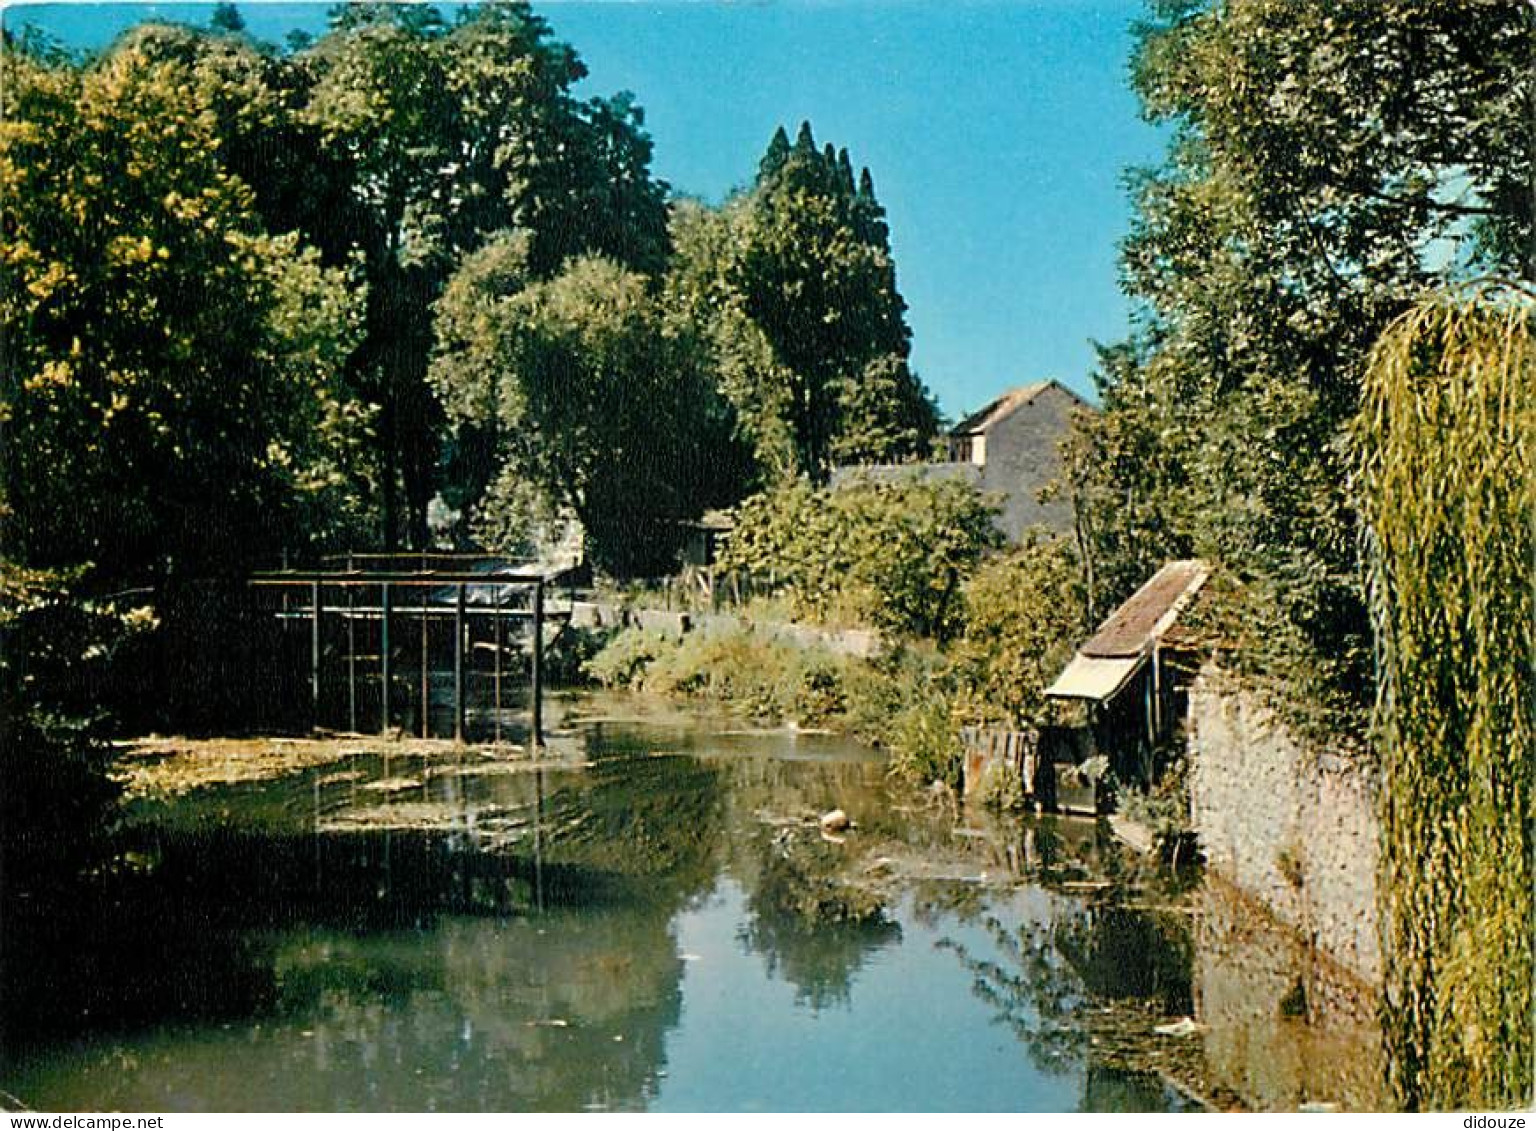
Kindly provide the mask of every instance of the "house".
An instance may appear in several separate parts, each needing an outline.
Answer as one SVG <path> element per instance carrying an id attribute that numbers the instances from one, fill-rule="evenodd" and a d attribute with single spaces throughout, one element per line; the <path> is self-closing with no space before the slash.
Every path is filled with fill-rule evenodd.
<path id="1" fill-rule="evenodd" d="M 1091 405 L 1056 381 L 1048 380 L 1014 388 L 955 426 L 946 437 L 947 460 L 918 464 L 836 468 L 831 483 L 835 486 L 861 479 L 877 481 L 955 479 L 965 481 L 1002 500 L 997 525 L 1008 542 L 1017 543 L 1025 529 L 1039 525 L 1058 532 L 1071 531 L 1073 518 L 1070 500 L 1064 497 L 1043 504 L 1038 497 L 1041 490 L 1058 477 L 1062 468 L 1061 443 L 1069 430 L 1074 413 Z"/>
<path id="2" fill-rule="evenodd" d="M 1072 751 L 1066 759 L 1051 753 L 1052 760 L 1079 761 L 1082 753 L 1102 754 L 1119 781 L 1149 784 L 1154 774 L 1154 751 L 1173 731 L 1185 690 L 1166 661 L 1172 645 L 1171 632 L 1210 574 L 1207 564 L 1193 559 L 1168 562 L 1103 622 L 1044 693 L 1047 699 L 1086 705 L 1086 723 L 1074 736 L 1059 728 L 1049 739 L 1042 733 L 1042 747 L 1057 742 Z"/>

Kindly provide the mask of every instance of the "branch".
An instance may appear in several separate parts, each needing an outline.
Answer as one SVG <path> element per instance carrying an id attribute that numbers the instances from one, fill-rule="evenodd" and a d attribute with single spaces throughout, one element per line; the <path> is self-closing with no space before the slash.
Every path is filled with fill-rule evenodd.
<path id="1" fill-rule="evenodd" d="M 1492 207 L 1467 205 L 1454 202 L 1441 202 L 1427 195 L 1420 197 L 1410 197 L 1369 189 L 1362 189 L 1362 195 L 1382 202 L 1400 206 L 1421 206 L 1439 212 L 1462 216 L 1490 216 L 1497 215 L 1498 211 Z"/>

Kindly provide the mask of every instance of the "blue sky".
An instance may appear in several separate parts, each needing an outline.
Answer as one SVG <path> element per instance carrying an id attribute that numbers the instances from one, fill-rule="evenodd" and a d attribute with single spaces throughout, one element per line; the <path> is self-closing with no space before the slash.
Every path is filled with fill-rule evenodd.
<path id="1" fill-rule="evenodd" d="M 574 45 L 592 72 L 581 93 L 635 92 L 656 143 L 654 169 L 678 191 L 716 201 L 748 181 L 774 128 L 811 120 L 818 141 L 848 148 L 855 165 L 868 165 L 889 218 L 900 287 L 910 307 L 915 366 L 953 418 L 1011 386 L 1051 376 L 1087 393 L 1092 339 L 1114 341 L 1127 330 L 1128 304 L 1117 288 L 1116 247 L 1130 220 L 1120 176 L 1127 166 L 1155 162 L 1162 147 L 1159 133 L 1139 119 L 1126 79 L 1131 23 L 1142 13 L 1139 0 L 795 0 L 642 3 L 573 1 L 537 4 L 559 37 Z M 204 23 L 210 6 L 190 4 L 11 4 L 4 11 L 7 27 L 31 22 L 78 46 L 98 46 L 148 15 Z M 239 4 L 251 33 L 277 43 L 294 27 L 322 31 L 327 4 Z"/>

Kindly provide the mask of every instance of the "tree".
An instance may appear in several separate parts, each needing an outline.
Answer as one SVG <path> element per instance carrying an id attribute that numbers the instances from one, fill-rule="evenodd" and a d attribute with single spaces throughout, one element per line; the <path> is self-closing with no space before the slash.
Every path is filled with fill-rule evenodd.
<path id="1" fill-rule="evenodd" d="M 793 377 L 775 355 L 772 343 L 746 310 L 744 297 L 731 281 L 732 268 L 741 253 L 742 216 L 747 201 L 737 198 L 718 210 L 687 199 L 673 204 L 670 224 L 674 255 L 663 285 L 666 314 L 673 327 L 696 334 L 708 352 L 715 386 L 734 410 L 737 438 L 753 452 L 757 480 L 767 484 L 790 482 L 800 473 L 800 459 L 787 408 Z"/>
<path id="2" fill-rule="evenodd" d="M 246 31 L 246 23 L 236 4 L 220 1 L 214 7 L 209 19 L 209 27 L 216 32 L 237 35 Z"/>
<path id="3" fill-rule="evenodd" d="M 1531 588 L 1536 420 L 1532 375 L 1536 373 L 1536 291 L 1483 288 L 1481 292 L 1429 296 L 1391 326 L 1369 356 L 1363 402 L 1352 436 L 1367 540 L 1371 605 L 1381 672 L 1374 729 L 1381 755 L 1382 866 L 1380 899 L 1387 974 L 1383 1021 L 1392 1080 L 1401 1103 L 1412 1109 L 1528 1107 L 1532 1098 L 1533 990 L 1533 782 L 1536 615 Z"/>
<path id="4" fill-rule="evenodd" d="M 1531 134 L 1528 128 L 1530 12 L 1492 2 L 1447 6 L 1410 0 L 1320 8 L 1272 0 L 1237 0 L 1226 4 L 1159 3 L 1143 28 L 1132 72 L 1148 116 L 1173 130 L 1166 163 L 1130 179 L 1138 213 L 1122 252 L 1125 289 L 1142 304 L 1133 364 L 1116 365 L 1113 403 L 1097 427 L 1108 449 L 1151 441 L 1142 457 L 1107 462 L 1090 492 L 1147 501 L 1166 486 L 1178 488 L 1163 515 L 1147 515 L 1169 538 L 1155 549 L 1135 539 L 1100 545 L 1094 556 L 1104 574 L 1128 579 L 1135 559 L 1183 546 L 1230 569 L 1244 597 L 1225 624 L 1240 661 L 1285 689 L 1280 701 L 1321 706 L 1292 716 L 1314 735 L 1359 732 L 1371 684 L 1370 635 L 1356 566 L 1357 522 L 1342 437 L 1357 405 L 1365 356 L 1379 333 L 1428 284 L 1482 270 L 1529 271 Z"/>
<path id="5" fill-rule="evenodd" d="M 965 587 L 964 630 L 951 652 L 958 687 L 956 713 L 964 719 L 1018 728 L 1039 721 L 1045 702 L 1042 692 L 1071 657 L 1074 644 L 1088 626 L 1086 602 L 1079 566 L 1070 544 L 1061 539 L 1031 539 L 1004 555 L 986 561 Z"/>
<path id="6" fill-rule="evenodd" d="M 528 234 L 528 266 L 534 277 L 549 278 L 572 256 L 595 251 L 653 270 L 665 256 L 664 189 L 648 176 L 649 147 L 638 110 L 625 98 L 578 104 L 568 90 L 587 73 L 571 47 L 550 39 L 548 25 L 524 3 L 497 3 L 464 10 L 452 27 L 431 7 L 411 5 L 349 5 L 336 10 L 331 31 L 295 62 L 309 74 L 300 121 L 318 132 L 324 152 L 346 168 L 350 209 L 342 212 L 341 242 L 361 253 L 369 282 L 367 335 L 352 364 L 355 382 L 380 406 L 384 541 L 391 546 L 403 531 L 414 545 L 426 542 L 426 507 L 436 488 L 444 420 L 426 379 L 433 348 L 432 307 L 461 258 L 480 247 L 492 234 L 515 228 Z"/>
<path id="7" fill-rule="evenodd" d="M 733 198 L 717 211 L 688 202 L 675 207 L 672 224 L 676 251 L 668 280 L 669 303 L 680 316 L 701 327 L 711 347 L 721 389 L 737 410 L 743 435 L 756 448 L 763 478 L 772 482 L 804 473 L 822 482 L 834 463 L 900 462 L 925 456 L 939 421 L 931 397 L 909 367 L 910 340 L 883 217 L 867 170 L 856 188 L 847 151 L 817 150 L 808 122 L 792 147 L 782 127 L 773 135 L 751 191 Z"/>
<path id="8" fill-rule="evenodd" d="M 814 488 L 806 479 L 783 484 L 744 500 L 737 510 L 734 530 L 719 563 L 722 570 L 735 571 L 785 595 L 797 615 L 817 620 L 852 620 L 904 636 L 949 641 L 963 625 L 964 587 L 986 553 L 998 545 L 994 506 L 967 483 L 912 478 L 889 482 L 864 480 L 836 488 Z"/>
<path id="9" fill-rule="evenodd" d="M 1096 345 L 1099 363 L 1092 376 L 1100 399 L 1101 413 L 1077 415 L 1065 441 L 1063 481 L 1052 490 L 1064 491 L 1072 501 L 1076 545 L 1083 570 L 1089 622 L 1130 595 L 1167 560 L 1190 557 L 1193 544 L 1186 497 L 1191 488 L 1185 461 L 1189 448 L 1188 435 L 1198 424 L 1178 397 L 1154 395 L 1145 377 L 1145 349 L 1129 341 L 1112 346 Z"/>
<path id="10" fill-rule="evenodd" d="M 681 533 L 676 523 L 736 497 L 746 471 L 744 454 L 734 456 L 728 407 L 715 396 L 698 344 L 668 327 L 646 277 L 603 258 L 578 258 L 552 280 L 527 282 L 529 240 L 513 235 L 491 244 L 467 260 L 440 303 L 439 322 L 443 347 L 432 368 L 433 383 L 451 419 L 493 433 L 504 475 L 531 484 L 557 508 L 568 508 L 583 524 L 594 561 L 618 573 L 650 572 L 669 566 Z"/>
<path id="11" fill-rule="evenodd" d="M 6 553 L 12 560 L 43 568 L 95 562 L 105 580 L 238 569 L 267 548 L 322 532 L 303 518 L 307 501 L 347 487 L 352 452 L 367 420 L 333 379 L 354 338 L 356 298 L 342 272 L 325 268 L 294 236 L 272 237 L 262 228 L 248 186 L 222 166 L 214 113 L 193 73 L 132 37 L 85 70 L 5 51 L 6 120 L 0 127 L 0 177 L 7 202 L 1 299 L 8 355 L 3 388 L 8 431 L 4 452 Z"/>
<path id="12" fill-rule="evenodd" d="M 768 339 L 788 385 L 780 399 L 795 441 L 799 467 L 819 482 L 829 472 L 835 453 L 855 461 L 892 461 L 924 455 L 938 420 L 930 400 L 907 366 L 911 343 L 882 215 L 867 169 L 855 189 L 847 154 L 816 150 L 810 123 L 802 123 L 795 145 L 785 153 L 783 132 L 777 133 L 761 164 L 758 181 L 739 216 L 742 226 L 738 254 L 729 271 L 730 284 L 741 295 L 742 309 Z"/>

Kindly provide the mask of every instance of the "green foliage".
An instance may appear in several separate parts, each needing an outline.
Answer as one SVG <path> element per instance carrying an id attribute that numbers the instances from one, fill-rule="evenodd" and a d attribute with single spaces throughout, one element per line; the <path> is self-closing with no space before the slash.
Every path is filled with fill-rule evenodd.
<path id="1" fill-rule="evenodd" d="M 475 504 L 470 528 L 476 541 L 488 550 L 528 560 L 552 560 L 561 556 L 561 551 L 579 541 L 580 533 L 575 517 L 569 510 L 561 510 L 536 483 L 520 476 L 513 466 L 505 466 Z"/>
<path id="2" fill-rule="evenodd" d="M 735 407 L 767 480 L 802 474 L 822 483 L 834 463 L 896 462 L 925 456 L 939 421 L 930 396 L 909 367 L 910 339 L 883 216 L 867 169 L 856 187 L 847 151 L 817 150 L 807 123 L 791 148 L 782 129 L 775 133 L 752 190 L 715 211 L 688 204 L 674 215 L 676 255 L 668 286 L 671 304 L 695 325 L 706 328 L 722 390 Z"/>
<path id="3" fill-rule="evenodd" d="M 911 689 L 919 693 L 895 713 L 884 728 L 884 744 L 889 748 L 891 773 L 915 786 L 941 782 L 955 790 L 961 786 L 964 762 L 949 698 L 932 686 Z"/>
<path id="4" fill-rule="evenodd" d="M 0 896 L 9 912 L 19 912 L 18 898 L 41 900 L 106 860 L 119 786 L 108 777 L 114 751 L 104 740 L 98 697 L 110 674 L 114 652 L 153 623 L 147 611 L 78 600 L 70 591 L 71 578 L 0 562 Z"/>
<path id="5" fill-rule="evenodd" d="M 470 257 L 439 305 L 443 346 L 430 373 L 440 398 L 454 419 L 496 435 L 503 475 L 531 484 L 555 508 L 567 510 L 581 520 L 594 561 L 620 575 L 666 569 L 680 532 L 677 522 L 738 494 L 745 459 L 732 463 L 728 409 L 714 394 L 695 343 L 667 326 L 646 278 L 605 259 L 578 258 L 553 280 L 526 282 L 519 268 L 527 242 L 514 236 Z"/>
<path id="6" fill-rule="evenodd" d="M 746 499 L 737 510 L 736 525 L 720 561 L 721 570 L 737 570 L 761 585 L 787 596 L 796 615 L 824 621 L 843 617 L 900 635 L 947 641 L 960 631 L 964 605 L 963 585 L 987 551 L 998 544 L 991 507 L 970 485 L 952 481 L 925 481 L 914 478 L 887 482 L 861 480 L 836 489 L 815 488 L 800 480 Z"/>
<path id="7" fill-rule="evenodd" d="M 266 234 L 247 186 L 221 164 L 217 114 L 205 75 L 146 36 L 131 37 L 89 68 L 43 64 L 6 48 L 4 58 L 7 113 L 0 130 L 0 180 L 7 202 L 0 296 L 8 353 L 4 376 L 6 548 L 15 561 L 56 566 L 95 560 L 109 576 L 138 575 L 149 567 L 215 572 L 275 544 L 320 535 L 332 512 L 346 512 L 359 478 L 356 453 L 367 433 L 368 415 L 336 381 L 339 365 L 357 339 L 357 297 L 343 271 L 326 267 L 295 237 Z"/>
<path id="8" fill-rule="evenodd" d="M 613 637 L 598 654 L 588 661 L 584 668 L 585 673 L 605 687 L 635 690 L 642 689 L 649 665 L 672 645 L 672 640 L 663 634 L 630 626 Z"/>
<path id="9" fill-rule="evenodd" d="M 674 256 L 664 281 L 664 302 L 670 322 L 697 335 L 706 352 L 718 392 L 734 409 L 736 436 L 752 453 L 757 477 L 768 484 L 794 480 L 801 466 L 788 408 L 792 376 L 775 354 L 772 343 L 747 312 L 744 296 L 731 280 L 733 265 L 742 253 L 745 198 L 735 198 L 716 210 L 685 199 L 672 206 L 671 227 Z"/>
<path id="10" fill-rule="evenodd" d="M 1116 806 L 1119 812 L 1148 829 L 1152 834 L 1154 846 L 1162 860 L 1175 864 L 1194 861 L 1198 854 L 1196 834 L 1192 824 L 1188 780 L 1188 763 L 1181 751 L 1164 763 L 1155 781 L 1145 790 L 1134 788 L 1119 791 L 1116 796 Z"/>
<path id="11" fill-rule="evenodd" d="M 1379 680 L 1374 729 L 1381 761 L 1382 895 L 1387 981 L 1383 1019 L 1394 1087 L 1409 1108 L 1506 1108 L 1531 1103 L 1533 1047 L 1533 796 L 1536 611 L 1532 595 L 1533 510 L 1536 506 L 1536 351 L 1532 331 L 1536 299 L 1529 290 L 1496 290 L 1428 297 L 1389 328 L 1371 354 L 1355 442 Z"/>
<path id="12" fill-rule="evenodd" d="M 463 257 L 513 229 L 520 234 L 530 278 L 548 278 L 577 255 L 604 254 L 643 271 L 659 271 L 666 255 L 664 187 L 649 177 L 650 141 L 641 128 L 643 116 L 627 97 L 579 103 L 569 91 L 587 72 L 571 48 L 550 38 L 548 25 L 524 3 L 493 3 L 465 9 L 451 26 L 430 6 L 356 5 L 339 9 L 330 32 L 291 63 L 303 99 L 293 112 L 297 123 L 317 139 L 318 157 L 341 171 L 339 202 L 325 221 L 328 248 L 361 253 L 370 284 L 366 341 L 352 359 L 354 381 L 381 405 L 380 451 L 384 541 L 391 544 L 402 533 L 398 491 L 405 492 L 405 536 L 418 545 L 426 540 L 426 507 L 437 485 L 442 417 L 425 379 L 434 344 L 433 304 Z"/>
<path id="13" fill-rule="evenodd" d="M 743 627 L 694 631 L 682 637 L 631 627 L 616 635 L 586 667 L 587 673 L 602 684 L 656 694 L 703 698 L 730 705 L 750 717 L 802 725 L 820 725 L 841 715 L 847 707 L 846 681 L 855 661 Z"/>
<path id="14" fill-rule="evenodd" d="M 963 764 L 952 710 L 953 695 L 946 660 L 930 643 L 897 647 L 873 662 L 845 656 L 778 635 L 770 627 L 703 628 L 681 637 L 631 626 L 612 637 L 584 667 L 586 674 L 607 687 L 711 700 L 755 719 L 806 726 L 831 726 L 889 750 L 892 774 L 919 786 L 938 781 L 958 787 Z"/>
<path id="15" fill-rule="evenodd" d="M 1370 693 L 1369 629 L 1357 568 L 1357 515 L 1350 493 L 1345 433 L 1356 410 L 1366 355 L 1377 336 L 1425 285 L 1480 269 L 1531 272 L 1529 167 L 1530 15 L 1511 3 L 1448 5 L 1412 0 L 1324 7 L 1274 0 L 1159 5 L 1141 31 L 1133 78 L 1149 118 L 1170 126 L 1172 137 L 1164 165 L 1130 177 L 1137 213 L 1123 251 L 1123 285 L 1141 304 L 1137 337 L 1101 358 L 1105 411 L 1080 438 L 1070 479 L 1084 509 L 1082 529 L 1096 610 L 1111 608 L 1162 558 L 1193 553 L 1229 569 L 1244 593 L 1223 628 L 1239 662 L 1281 688 L 1280 704 L 1302 701 L 1324 712 L 1324 728 L 1299 717 L 1304 730 L 1359 735 Z"/>
<path id="16" fill-rule="evenodd" d="M 958 709 L 967 721 L 1017 728 L 1040 720 L 1045 686 L 1072 656 L 1072 649 L 1088 628 L 1081 572 L 1074 550 L 1063 540 L 1032 537 L 1011 552 L 988 560 L 965 587 L 964 631 L 950 653 L 959 689 Z"/>
<path id="17" fill-rule="evenodd" d="M 988 763 L 971 797 L 984 807 L 1002 812 L 1015 813 L 1024 811 L 1026 800 L 1026 791 L 1018 769 L 1011 762 L 999 760 Z"/>

